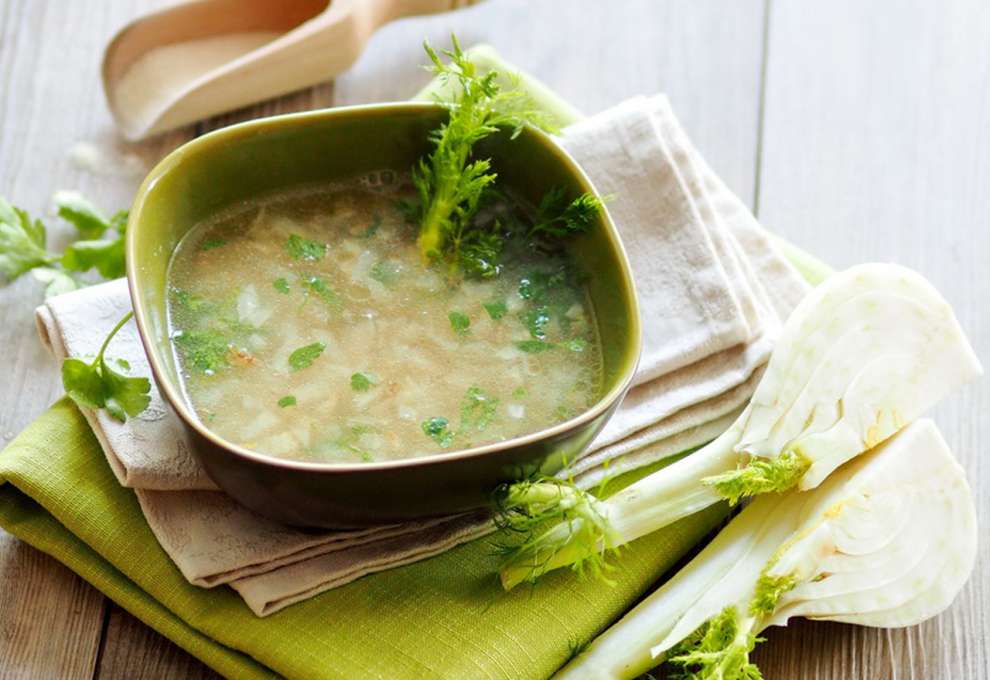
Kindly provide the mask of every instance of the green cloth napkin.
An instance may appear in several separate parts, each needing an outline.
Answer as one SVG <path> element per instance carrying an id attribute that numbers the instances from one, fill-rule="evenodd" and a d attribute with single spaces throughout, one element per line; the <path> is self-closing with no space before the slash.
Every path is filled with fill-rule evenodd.
<path id="1" fill-rule="evenodd" d="M 611 587 L 560 570 L 544 578 L 537 587 L 503 594 L 494 576 L 499 562 L 486 538 L 422 562 L 361 579 L 260 620 L 228 587 L 206 590 L 188 584 L 158 544 L 144 520 L 133 492 L 117 484 L 90 429 L 72 402 L 63 398 L 35 421 L 0 454 L 0 526 L 27 543 L 57 558 L 138 618 L 222 674 L 238 678 L 264 678 L 281 675 L 293 678 L 545 678 L 566 661 L 574 648 L 587 642 L 633 605 L 670 566 L 724 517 L 726 507 L 718 505 L 628 545 L 615 561 Z M 524 85 L 566 124 L 573 110 L 544 87 L 525 77 Z M 788 246 L 793 262 L 814 282 L 828 274 L 825 266 Z M 488 49 L 485 64 L 501 69 L 509 68 Z M 622 477 L 613 490 L 652 470 L 646 469 Z"/>

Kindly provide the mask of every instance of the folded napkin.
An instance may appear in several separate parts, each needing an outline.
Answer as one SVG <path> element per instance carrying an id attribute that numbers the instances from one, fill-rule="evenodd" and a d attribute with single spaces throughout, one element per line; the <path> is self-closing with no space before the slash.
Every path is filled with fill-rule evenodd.
<path id="1" fill-rule="evenodd" d="M 632 391 L 584 457 L 563 473 L 589 488 L 616 474 L 646 465 L 709 441 L 725 429 L 752 393 L 785 316 L 808 288 L 739 201 L 704 163 L 680 127 L 665 96 L 634 99 L 564 130 L 560 142 L 584 167 L 600 192 L 613 196 L 608 208 L 628 250 L 643 317 L 644 350 Z M 493 530 L 486 516 L 478 513 L 355 531 L 307 532 L 282 527 L 245 509 L 217 490 L 195 459 L 190 438 L 153 388 L 151 407 L 138 417 L 121 424 L 100 411 L 82 409 L 121 484 L 135 488 L 144 516 L 164 549 L 191 583 L 206 587 L 229 583 L 260 617 L 370 573 L 422 560 Z M 95 354 L 107 332 L 131 306 L 125 283 L 119 280 L 53 298 L 36 311 L 40 337 L 57 358 Z M 132 324 L 115 339 L 108 353 L 126 359 L 138 374 L 150 371 Z"/>
<path id="2" fill-rule="evenodd" d="M 151 530 L 135 492 L 120 484 L 153 478 L 157 456 L 120 455 L 127 436 L 111 441 L 105 431 L 99 441 L 75 405 L 63 398 L 0 453 L 0 526 L 63 562 L 139 618 L 226 676 L 244 678 L 283 676 L 292 678 L 547 677 L 568 657 L 574 647 L 585 643 L 632 605 L 652 583 L 724 516 L 725 508 L 717 505 L 631 544 L 620 553 L 610 589 L 561 571 L 547 576 L 536 589 L 502 594 L 492 576 L 498 561 L 484 540 L 447 550 L 435 558 L 365 578 L 314 597 L 265 619 L 259 619 L 227 588 L 204 589 L 191 585 Z M 651 459 L 650 449 L 685 450 L 712 437 L 734 414 L 732 403 L 745 401 L 755 374 L 749 380 L 601 448 L 575 465 L 576 474 L 607 469 L 592 456 L 610 459 L 609 476 L 627 459 L 633 467 Z M 313 554 L 306 551 L 327 538 L 298 537 L 278 526 L 272 545 L 288 535 L 299 543 L 265 555 L 273 563 L 298 553 L 306 558 L 260 576 L 297 580 L 296 568 L 333 569 L 334 553 Z M 217 493 L 141 489 L 141 497 L 162 496 L 143 510 L 164 512 L 166 519 L 152 521 L 171 525 L 187 494 L 200 493 L 208 503 L 221 497 Z M 777 243 L 806 278 L 814 283 L 828 274 L 828 268 L 787 244 Z M 570 107 L 523 74 L 522 80 L 538 102 L 567 124 Z M 738 206 L 735 197 L 719 193 L 706 175 L 712 205 L 722 204 L 718 214 L 726 221 Z M 612 492 L 665 464 L 670 458 L 611 479 Z M 55 344 L 74 334 L 62 334 L 52 313 L 42 318 L 44 334 Z M 791 271 L 774 253 L 753 251 L 748 260 L 753 270 L 763 258 Z M 474 58 L 503 72 L 512 69 L 489 51 Z M 377 528 L 382 545 L 391 545 L 387 555 L 399 555 L 386 528 Z M 194 477 L 180 465 L 171 467 L 171 478 Z M 143 448 L 143 452 L 168 455 L 172 449 Z M 111 352 L 124 356 L 126 337 Z M 117 453 L 120 463 L 103 464 Z"/>
<path id="3" fill-rule="evenodd" d="M 261 619 L 251 612 L 238 594 L 227 588 L 205 589 L 189 584 L 159 544 L 146 521 L 133 491 L 121 486 L 104 461 L 99 442 L 74 404 L 64 398 L 17 436 L 0 455 L 0 527 L 64 563 L 140 619 L 225 676 L 240 679 L 283 677 L 302 680 L 385 678 L 392 680 L 431 678 L 509 678 L 520 680 L 548 678 L 569 656 L 573 647 L 586 643 L 633 604 L 682 555 L 725 517 L 725 506 L 715 506 L 627 546 L 618 558 L 611 588 L 562 570 L 540 581 L 539 587 L 503 593 L 494 575 L 500 562 L 487 540 L 475 541 L 446 551 L 436 557 L 354 581 Z"/>

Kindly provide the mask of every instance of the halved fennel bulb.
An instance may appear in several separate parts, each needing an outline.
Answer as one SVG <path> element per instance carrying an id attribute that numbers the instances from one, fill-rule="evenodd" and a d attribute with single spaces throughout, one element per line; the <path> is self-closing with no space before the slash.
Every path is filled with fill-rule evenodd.
<path id="1" fill-rule="evenodd" d="M 713 442 L 683 459 L 652 474 L 603 501 L 560 481 L 520 482 L 504 493 L 502 522 L 530 534 L 512 553 L 501 573 L 506 589 L 562 566 L 599 568 L 606 550 L 652 532 L 726 498 L 734 504 L 742 498 L 772 491 L 815 488 L 843 463 L 880 443 L 920 416 L 951 391 L 983 371 L 950 306 L 922 276 L 903 267 L 890 264 L 866 264 L 835 274 L 809 293 L 787 321 L 764 374 L 749 405 L 731 427 Z M 537 529 L 553 519 L 557 523 L 542 533 Z"/>
<path id="2" fill-rule="evenodd" d="M 933 422 L 926 419 L 913 423 L 871 451 L 839 468 L 813 491 L 763 495 L 753 501 L 687 566 L 597 639 L 560 672 L 563 678 L 631 678 L 650 669 L 664 659 L 680 664 L 701 679 L 759 678 L 758 671 L 748 658 L 760 631 L 798 616 L 884 627 L 910 626 L 925 620 L 947 608 L 964 584 L 974 566 L 977 538 L 975 507 L 965 476 Z"/>

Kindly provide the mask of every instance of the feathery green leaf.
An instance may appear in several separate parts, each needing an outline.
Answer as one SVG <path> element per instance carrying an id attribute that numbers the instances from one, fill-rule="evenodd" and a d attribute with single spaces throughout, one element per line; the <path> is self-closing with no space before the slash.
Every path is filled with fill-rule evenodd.
<path id="1" fill-rule="evenodd" d="M 772 459 L 755 458 L 743 468 L 701 479 L 703 483 L 711 487 L 733 505 L 746 497 L 771 492 L 783 492 L 793 487 L 810 467 L 810 461 L 798 453 L 791 451 L 786 451 Z"/>

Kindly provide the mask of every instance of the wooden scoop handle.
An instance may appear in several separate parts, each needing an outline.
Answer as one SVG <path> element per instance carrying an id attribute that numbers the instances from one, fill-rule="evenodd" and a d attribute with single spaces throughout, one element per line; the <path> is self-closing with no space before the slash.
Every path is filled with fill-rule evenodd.
<path id="1" fill-rule="evenodd" d="M 473 4 L 472 0 L 376 0 L 386 13 L 386 21 L 404 17 L 441 12 L 455 9 Z"/>

